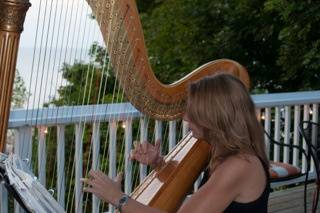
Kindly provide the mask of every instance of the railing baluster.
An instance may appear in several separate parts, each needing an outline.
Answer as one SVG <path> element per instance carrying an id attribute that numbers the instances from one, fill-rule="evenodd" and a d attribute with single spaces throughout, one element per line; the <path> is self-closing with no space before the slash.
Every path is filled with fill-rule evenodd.
<path id="1" fill-rule="evenodd" d="M 182 133 L 183 137 L 187 135 L 188 133 L 189 128 L 188 124 L 189 123 L 183 120 L 182 122 L 183 128 L 182 129 Z"/>
<path id="2" fill-rule="evenodd" d="M 38 138 L 39 136 L 38 143 L 38 174 L 40 183 L 45 187 L 46 187 L 46 139 L 47 127 L 43 126 L 42 126 L 38 128 Z"/>
<path id="3" fill-rule="evenodd" d="M 312 111 L 309 112 L 312 113 L 312 122 L 318 123 L 318 114 L 319 116 L 318 109 L 318 104 L 312 104 Z M 318 136 L 317 127 L 316 129 L 314 125 L 312 128 L 312 130 L 311 141 L 313 145 L 315 145 L 317 148 L 317 142 L 316 140 Z M 311 171 L 315 171 L 315 168 L 314 161 L 311 161 Z"/>
<path id="4" fill-rule="evenodd" d="M 109 123 L 109 133 L 110 131 L 109 138 L 110 143 L 109 146 L 109 157 L 110 155 L 109 164 L 109 177 L 113 179 L 116 177 L 116 165 L 117 149 L 116 144 L 117 134 L 117 124 L 115 120 Z M 113 206 L 109 204 L 109 211 L 114 212 L 114 208 Z"/>
<path id="5" fill-rule="evenodd" d="M 65 127 L 64 125 L 60 125 L 58 126 L 57 127 L 57 200 L 62 207 L 65 207 Z"/>
<path id="6" fill-rule="evenodd" d="M 162 147 L 163 143 L 162 136 L 162 121 L 156 120 L 155 123 L 155 141 L 160 140 L 161 143 L 160 148 L 160 153 L 162 153 Z"/>
<path id="7" fill-rule="evenodd" d="M 75 152 L 75 212 L 78 213 L 82 213 L 83 209 L 82 208 L 83 201 L 82 200 L 83 195 L 82 190 L 82 184 L 80 180 L 82 178 L 83 170 L 83 133 L 84 125 L 86 124 L 80 123 L 79 123 L 75 125 Z"/>
<path id="8" fill-rule="evenodd" d="M 271 109 L 269 108 L 265 108 L 264 128 L 266 132 L 270 134 L 271 122 Z M 266 152 L 269 158 L 270 152 L 270 143 L 269 139 L 266 134 L 264 137 L 265 137 Z"/>
<path id="9" fill-rule="evenodd" d="M 313 104 L 313 122 L 318 122 L 318 120 L 319 116 L 318 118 L 319 112 L 319 104 Z"/>
<path id="10" fill-rule="evenodd" d="M 274 140 L 279 142 L 280 138 L 280 121 L 281 123 L 280 116 L 280 107 L 275 107 L 275 124 L 274 129 L 275 127 L 274 132 Z M 274 152 L 273 161 L 279 162 L 280 160 L 280 149 L 279 145 L 276 145 L 275 143 L 274 148 Z"/>
<path id="11" fill-rule="evenodd" d="M 307 104 L 304 105 L 303 117 L 303 121 L 308 121 L 309 119 L 310 106 Z M 302 171 L 305 172 L 306 172 L 307 168 L 307 160 L 305 156 L 303 156 L 302 161 Z M 307 150 L 307 145 L 305 140 L 303 138 L 303 149 Z M 303 128 L 306 128 L 306 126 L 303 126 Z M 310 172 L 312 170 L 312 166 L 311 168 Z"/>
<path id="12" fill-rule="evenodd" d="M 14 151 L 20 158 L 25 160 L 26 158 L 29 162 L 31 167 L 32 149 L 32 128 L 30 127 L 22 127 L 15 130 L 15 142 L 14 146 L 15 146 Z"/>
<path id="13" fill-rule="evenodd" d="M 142 143 L 147 140 L 148 132 L 148 121 L 146 117 L 142 117 L 141 119 L 140 117 L 140 143 Z M 140 163 L 139 168 L 140 166 L 140 184 L 143 181 L 146 176 L 147 172 L 147 166 Z"/>
<path id="14" fill-rule="evenodd" d="M 0 213 L 8 213 L 8 193 L 6 189 L 3 184 L 0 183 L 0 204 L 1 202 L 0 209 Z"/>
<path id="15" fill-rule="evenodd" d="M 176 144 L 176 121 L 170 121 L 169 124 L 169 151 L 171 151 L 174 147 Z"/>
<path id="16" fill-rule="evenodd" d="M 20 158 L 24 160 L 28 160 L 30 164 L 29 164 L 31 168 L 32 150 L 32 128 L 30 127 L 22 127 L 15 130 L 15 138 L 14 151 Z M 14 212 L 17 213 L 22 212 L 23 210 L 17 201 L 14 201 Z"/>
<path id="17" fill-rule="evenodd" d="M 299 134 L 298 128 L 300 121 L 300 105 L 295 105 L 294 108 L 294 135 L 293 137 L 294 145 L 298 146 L 299 144 L 300 139 Z M 294 149 L 293 152 L 293 165 L 295 166 L 299 166 L 299 151 L 298 149 Z"/>
<path id="18" fill-rule="evenodd" d="M 290 144 L 290 135 L 291 117 L 291 107 L 289 106 L 285 106 L 285 118 L 284 135 L 284 144 Z M 283 151 L 283 155 L 284 157 L 283 162 L 288 163 L 289 163 L 290 158 L 289 153 L 289 147 L 284 147 Z"/>
<path id="19" fill-rule="evenodd" d="M 132 120 L 133 119 L 129 118 L 125 121 L 125 184 L 124 189 L 126 194 L 130 194 L 132 190 L 132 162 L 129 158 L 130 152 L 132 148 Z"/>
<path id="20" fill-rule="evenodd" d="M 98 170 L 100 165 L 99 157 L 100 149 L 100 122 L 94 122 L 93 125 L 92 145 L 92 169 L 94 170 Z M 98 213 L 99 211 L 99 206 L 100 202 L 98 198 L 94 195 L 92 195 L 92 212 L 94 213 Z"/>

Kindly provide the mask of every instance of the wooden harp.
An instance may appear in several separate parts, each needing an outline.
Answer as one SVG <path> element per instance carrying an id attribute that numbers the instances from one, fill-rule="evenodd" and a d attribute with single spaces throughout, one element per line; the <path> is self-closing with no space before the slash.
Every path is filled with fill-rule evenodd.
<path id="1" fill-rule="evenodd" d="M 87 0 L 100 27 L 113 68 L 128 100 L 138 109 L 145 114 L 158 120 L 173 120 L 182 117 L 185 110 L 186 90 L 189 83 L 208 75 L 221 71 L 228 72 L 237 76 L 249 87 L 249 77 L 244 67 L 234 61 L 226 59 L 215 60 L 200 67 L 182 79 L 170 85 L 165 85 L 157 80 L 148 61 L 148 56 L 137 8 L 134 0 Z M 188 135 L 166 156 L 167 165 L 158 173 L 152 172 L 131 196 L 144 204 L 156 207 L 169 212 L 174 212 L 179 206 L 195 180 L 206 164 L 209 156 L 208 145 L 203 141 L 198 141 Z M 30 5 L 28 0 L 9 0 L 0 2 L 0 7 L 5 9 L 0 11 L 0 102 L 1 106 L 0 111 L 1 118 L 0 125 L 1 134 L 0 148 L 3 152 L 5 145 L 5 135 L 8 119 L 11 93 L 19 40 L 19 35 L 22 29 L 25 13 Z M 188 178 L 183 174 L 188 173 Z"/>
<path id="2" fill-rule="evenodd" d="M 134 0 L 87 0 L 92 9 L 100 27 L 105 42 L 111 55 L 111 61 L 126 96 L 137 109 L 151 117 L 162 120 L 170 120 L 181 118 L 185 110 L 185 106 L 187 87 L 190 82 L 215 73 L 221 71 L 227 72 L 236 75 L 249 88 L 249 77 L 245 68 L 235 61 L 224 59 L 216 60 L 208 63 L 200 67 L 182 79 L 170 85 L 165 85 L 157 80 L 148 61 L 148 56 L 137 8 Z M 166 166 L 158 172 L 153 171 L 146 178 L 142 184 L 135 189 L 131 196 L 138 201 L 147 205 L 161 209 L 168 212 L 175 212 L 179 207 L 194 182 L 207 163 L 210 153 L 210 147 L 206 142 L 195 139 L 189 134 L 165 157 Z M 123 64 L 128 64 L 130 69 L 126 70 L 123 68 Z M 120 34 L 124 37 L 117 38 L 118 31 L 124 31 Z M 125 49 L 132 49 L 131 53 L 127 55 Z"/>

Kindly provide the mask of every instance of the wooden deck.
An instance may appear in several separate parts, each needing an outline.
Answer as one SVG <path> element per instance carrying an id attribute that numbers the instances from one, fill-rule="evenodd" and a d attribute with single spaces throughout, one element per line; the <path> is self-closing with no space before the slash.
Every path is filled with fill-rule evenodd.
<path id="1" fill-rule="evenodd" d="M 304 200 L 303 196 L 304 192 L 303 186 L 299 186 L 279 191 L 272 192 L 270 195 L 269 202 L 269 211 L 267 212 L 274 213 L 303 213 L 304 211 Z M 308 207 L 307 213 L 311 212 L 312 199 L 315 186 L 314 184 L 309 184 L 308 186 L 307 201 L 307 209 Z M 318 205 L 317 212 L 320 212 L 320 208 Z"/>

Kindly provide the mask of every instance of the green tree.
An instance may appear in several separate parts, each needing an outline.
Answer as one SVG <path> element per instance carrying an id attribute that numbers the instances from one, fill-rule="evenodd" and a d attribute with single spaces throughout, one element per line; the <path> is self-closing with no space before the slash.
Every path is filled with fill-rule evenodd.
<path id="1" fill-rule="evenodd" d="M 11 102 L 11 107 L 12 109 L 17 108 L 22 108 L 26 101 L 29 93 L 27 91 L 24 80 L 23 79 L 20 75 L 18 70 L 16 70 L 14 82 L 12 95 Z"/>
<path id="2" fill-rule="evenodd" d="M 52 103 L 58 106 L 65 105 L 77 105 L 98 104 L 114 102 L 120 102 L 123 98 L 120 89 L 111 68 L 108 64 L 108 58 L 106 55 L 105 49 L 94 42 L 89 51 L 90 63 L 76 62 L 73 64 L 63 64 L 61 71 L 62 72 L 62 76 L 67 82 L 67 84 L 62 86 L 58 89 L 58 96 L 53 98 Z"/>
<path id="3" fill-rule="evenodd" d="M 212 60 L 222 58 L 229 58 L 238 61 L 247 68 L 251 77 L 253 89 L 266 90 L 270 92 L 281 91 L 288 91 L 319 88 L 318 82 L 319 78 L 318 70 L 319 64 L 319 18 L 320 14 L 319 5 L 314 1 L 251 0 L 167 0 L 157 4 L 149 4 L 152 10 L 142 14 L 142 22 L 144 26 L 145 36 L 151 62 L 159 79 L 167 83 L 171 83 L 179 79 L 203 64 Z"/>
<path id="4" fill-rule="evenodd" d="M 282 1 L 278 0 L 268 0 L 265 4 L 265 10 L 276 14 L 281 24 L 278 36 L 280 44 L 276 63 L 280 66 L 283 72 L 279 76 L 283 83 L 283 88 L 290 88 L 291 90 L 308 89 L 319 89 L 320 73 L 320 30 L 319 32 L 320 24 L 320 6 L 319 1 L 312 0 L 298 1 L 290 1 L 286 0 Z"/>

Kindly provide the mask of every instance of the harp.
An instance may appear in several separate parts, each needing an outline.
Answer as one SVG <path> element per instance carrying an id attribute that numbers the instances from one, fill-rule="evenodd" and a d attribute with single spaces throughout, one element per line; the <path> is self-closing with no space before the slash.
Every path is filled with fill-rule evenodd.
<path id="1" fill-rule="evenodd" d="M 249 77 L 244 67 L 232 60 L 222 59 L 210 62 L 198 68 L 182 79 L 170 85 L 163 84 L 156 78 L 148 61 L 148 56 L 138 12 L 135 1 L 131 0 L 87 0 L 101 31 L 103 39 L 106 45 L 108 66 L 111 66 L 126 97 L 139 111 L 153 118 L 160 120 L 174 120 L 182 117 L 185 109 L 186 90 L 189 83 L 205 76 L 211 75 L 222 70 L 237 76 L 249 87 Z M 202 141 L 197 141 L 189 135 L 184 138 L 168 155 L 166 159 L 167 165 L 158 173 L 152 172 L 133 193 L 132 197 L 147 205 L 151 205 L 169 212 L 173 212 L 177 209 L 196 178 L 207 162 L 209 154 L 207 144 Z M 19 40 L 19 34 L 22 30 L 24 15 L 30 5 L 27 0 L 9 0 L 0 2 L 1 7 L 5 8 L 0 14 L 0 34 L 1 38 L 0 43 L 1 48 L 0 57 L 1 71 L 0 75 L 1 85 L 1 114 L 5 119 L 1 119 L 1 151 L 5 146 L 5 135 L 9 112 L 9 106 Z M 173 177 L 183 178 L 182 182 Z M 81 212 L 80 208 L 76 206 L 76 211 Z M 79 199 L 76 194 L 75 203 Z M 188 178 L 183 174 L 188 173 Z M 75 131 L 81 131 L 80 127 Z M 178 182 L 183 184 L 177 186 Z M 11 18 L 15 16 L 17 20 Z"/>

